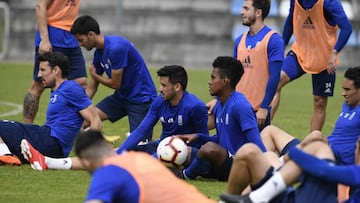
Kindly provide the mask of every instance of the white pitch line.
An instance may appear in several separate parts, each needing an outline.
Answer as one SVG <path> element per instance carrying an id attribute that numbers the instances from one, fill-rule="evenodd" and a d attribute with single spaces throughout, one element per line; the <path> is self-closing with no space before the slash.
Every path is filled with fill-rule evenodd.
<path id="1" fill-rule="evenodd" d="M 13 110 L 9 112 L 2 114 L 0 114 L 0 117 L 4 117 L 18 114 L 21 112 L 22 112 L 23 108 L 22 105 L 10 102 L 2 101 L 0 101 L 0 105 L 4 105 L 8 106 L 15 107 L 15 110 Z"/>

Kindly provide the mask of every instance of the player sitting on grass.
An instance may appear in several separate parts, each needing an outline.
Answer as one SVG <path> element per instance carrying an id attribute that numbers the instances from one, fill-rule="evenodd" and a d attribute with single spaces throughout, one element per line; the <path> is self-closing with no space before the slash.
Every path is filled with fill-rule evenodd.
<path id="1" fill-rule="evenodd" d="M 291 148 L 284 159 L 286 161 L 279 171 L 275 171 L 271 165 L 278 161 L 277 156 L 265 155 L 254 145 L 244 147 L 237 152 L 229 180 L 227 194 L 222 194 L 221 199 L 225 202 L 229 203 L 236 202 L 242 203 L 273 202 L 292 202 L 296 203 L 309 202 L 337 202 L 337 183 L 354 186 L 354 191 L 346 202 L 360 202 L 360 191 L 359 193 L 360 180 L 359 176 L 360 172 L 360 137 L 356 143 L 356 149 L 354 150 L 355 158 L 355 164 L 344 166 L 334 165 L 334 156 L 325 138 L 318 136 L 318 139 L 314 138 L 312 142 L 303 143 L 298 147 Z M 253 191 L 248 194 L 241 196 L 240 194 L 249 182 L 252 186 Z M 300 176 L 301 183 L 295 190 L 286 188 L 297 180 Z M 318 130 L 312 133 L 321 134 Z"/>
<path id="2" fill-rule="evenodd" d="M 171 66 L 165 66 L 158 70 L 157 72 L 160 82 L 160 86 L 159 88 L 160 94 L 153 102 L 150 107 L 149 111 L 140 125 L 136 128 L 119 148 L 116 152 L 120 153 L 124 150 L 131 150 L 144 151 L 151 154 L 155 153 L 159 142 L 166 137 L 179 134 L 198 133 L 208 135 L 208 118 L 207 109 L 204 103 L 195 96 L 186 91 L 187 83 L 188 79 L 186 71 L 182 66 L 173 65 Z M 38 162 L 42 164 L 42 169 L 82 169 L 82 166 L 79 162 L 78 158 L 74 157 L 62 159 L 58 159 L 47 157 L 45 157 L 25 141 L 22 149 L 31 164 Z M 162 125 L 162 133 L 159 140 L 153 141 L 143 145 L 137 145 L 137 143 L 143 139 L 147 132 L 152 130 L 159 119 Z M 193 148 L 192 154 L 196 154 L 196 148 Z M 190 157 L 189 155 L 188 162 L 190 162 Z"/>
<path id="3" fill-rule="evenodd" d="M 90 128 L 100 130 L 102 125 L 100 119 L 95 112 L 95 108 L 86 94 L 84 89 L 75 81 L 66 79 L 69 67 L 69 63 L 66 57 L 60 53 L 53 52 L 51 53 L 45 53 L 38 56 L 40 63 L 38 76 L 45 88 L 51 88 L 51 93 L 46 115 L 46 121 L 44 125 L 40 126 L 20 123 L 15 121 L 3 120 L 0 121 L 0 137 L 3 142 L 0 143 L 0 163 L 20 165 L 20 159 L 22 163 L 28 163 L 21 154 L 20 143 L 24 138 L 42 153 L 47 156 L 60 157 L 67 157 L 71 151 L 75 137 L 79 131 L 83 124 L 84 120 L 90 122 Z M 39 164 L 35 164 L 31 163 L 34 168 L 43 168 Z"/>

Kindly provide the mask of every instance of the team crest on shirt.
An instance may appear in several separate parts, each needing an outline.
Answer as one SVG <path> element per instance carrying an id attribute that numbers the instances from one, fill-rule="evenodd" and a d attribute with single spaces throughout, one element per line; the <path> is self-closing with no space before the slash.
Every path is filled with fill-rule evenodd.
<path id="1" fill-rule="evenodd" d="M 50 103 L 55 103 L 57 99 L 58 95 L 56 94 L 54 94 L 50 99 Z"/>

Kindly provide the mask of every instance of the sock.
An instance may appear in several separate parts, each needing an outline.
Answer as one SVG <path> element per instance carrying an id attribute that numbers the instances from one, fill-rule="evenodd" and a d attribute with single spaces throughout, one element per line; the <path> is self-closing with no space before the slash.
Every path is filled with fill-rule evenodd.
<path id="1" fill-rule="evenodd" d="M 250 193 L 250 198 L 254 203 L 263 202 L 268 202 L 276 196 L 285 190 L 287 186 L 286 185 L 284 180 L 280 172 L 275 172 L 274 175 L 259 188 Z"/>
<path id="2" fill-rule="evenodd" d="M 12 154 L 9 149 L 8 146 L 4 143 L 0 143 L 0 156 L 8 154 Z"/>
<path id="3" fill-rule="evenodd" d="M 283 166 L 284 162 L 285 164 L 284 156 L 285 155 L 279 157 L 279 160 Z"/>
<path id="4" fill-rule="evenodd" d="M 72 164 L 72 162 L 71 158 L 52 158 L 45 156 L 45 162 L 47 165 L 49 169 L 58 169 L 69 170 L 71 168 Z"/>
<path id="5" fill-rule="evenodd" d="M 212 167 L 211 163 L 207 160 L 203 159 L 201 159 L 198 157 L 196 157 L 189 167 L 184 170 L 184 176 L 190 179 L 194 179 L 198 176 L 206 174 L 208 174 Z"/>

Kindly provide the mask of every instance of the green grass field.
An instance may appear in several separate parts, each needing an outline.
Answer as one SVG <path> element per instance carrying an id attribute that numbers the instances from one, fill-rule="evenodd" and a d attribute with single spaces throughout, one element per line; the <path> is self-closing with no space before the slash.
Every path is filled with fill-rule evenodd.
<path id="1" fill-rule="evenodd" d="M 42 172 L 32 170 L 28 164 L 18 167 L 4 166 L 0 166 L 0 202 L 25 202 L 29 203 L 50 202 L 54 203 L 59 202 L 82 202 L 85 196 L 90 178 L 90 175 L 84 171 L 72 171 L 50 170 Z M 307 75 L 284 87 L 282 94 L 281 103 L 273 123 L 300 138 L 301 138 L 309 132 L 310 121 L 313 108 L 312 103 L 311 76 Z M 17 108 L 16 104 L 21 106 L 24 96 L 32 80 L 32 64 L 16 64 L 0 63 L 0 119 L 22 121 L 22 117 L 21 112 L 14 115 L 5 115 L 10 112 L 16 112 Z M 211 67 L 204 69 L 188 70 L 189 79 L 188 90 L 196 95 L 205 102 L 209 101 L 211 98 L 208 93 L 207 81 L 209 80 Z M 341 86 L 343 77 L 343 73 L 339 73 L 337 79 L 334 97 L 329 100 L 328 105 L 327 119 L 323 131 L 327 136 L 332 130 L 341 108 L 343 101 L 341 94 Z M 212 199 L 218 199 L 218 195 L 226 190 L 226 183 L 209 180 L 188 181 Z M 113 135 L 120 136 L 120 140 L 114 145 L 118 145 L 124 140 L 125 135 L 128 131 L 127 117 L 115 123 L 104 122 L 103 132 L 107 135 Z M 49 96 L 49 90 L 46 90 L 41 98 L 40 107 L 35 123 L 40 125 L 44 123 L 46 107 Z M 106 96 L 113 92 L 108 88 L 100 87 L 92 102 L 96 103 Z M 158 67 L 153 67 L 151 70 L 156 85 L 158 85 L 158 80 L 155 76 L 155 72 Z M 160 134 L 160 125 L 158 124 L 154 129 L 154 137 Z"/>

